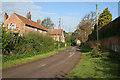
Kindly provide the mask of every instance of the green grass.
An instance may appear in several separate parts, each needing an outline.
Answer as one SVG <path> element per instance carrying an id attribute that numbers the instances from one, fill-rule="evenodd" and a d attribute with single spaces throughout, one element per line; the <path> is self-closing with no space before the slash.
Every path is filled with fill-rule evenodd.
<path id="1" fill-rule="evenodd" d="M 62 47 L 64 48 L 60 48 L 57 50 L 64 50 L 68 47 Z"/>
<path id="2" fill-rule="evenodd" d="M 120 72 L 119 67 L 120 61 L 118 61 L 118 59 L 120 56 L 120 54 L 110 51 L 107 51 L 102 53 L 102 57 L 96 58 L 92 58 L 91 53 L 91 49 L 89 48 L 87 48 L 85 52 L 85 48 L 84 46 L 81 50 L 83 51 L 82 56 L 82 58 L 76 67 L 71 71 L 67 77 L 70 78 L 120 78 Z"/>
<path id="3" fill-rule="evenodd" d="M 30 61 L 37 60 L 37 59 L 46 57 L 54 54 L 58 53 L 58 51 L 52 51 L 44 54 L 40 54 L 30 57 L 22 58 L 14 60 L 10 60 L 3 63 L 2 62 L 2 67 L 3 69 L 6 68 L 13 66 L 18 65 L 22 63 L 26 63 Z M 63 50 L 67 48 L 68 47 L 62 47 L 64 48 L 59 48 L 59 50 Z"/>

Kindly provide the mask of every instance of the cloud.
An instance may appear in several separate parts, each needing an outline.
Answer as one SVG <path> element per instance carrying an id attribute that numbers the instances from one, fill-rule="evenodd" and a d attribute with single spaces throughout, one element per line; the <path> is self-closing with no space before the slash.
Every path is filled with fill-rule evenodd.
<path id="1" fill-rule="evenodd" d="M 42 11 L 42 7 L 41 6 L 37 6 L 32 2 L 3 2 L 2 7 L 3 12 L 9 11 L 8 12 L 9 16 L 10 15 L 14 12 L 15 12 L 25 17 L 26 17 L 27 12 L 30 11 L 31 11 L 31 15 L 33 16 L 31 16 L 33 21 L 37 21 L 37 19 L 41 19 L 41 22 L 44 18 L 49 17 L 50 17 L 54 24 L 55 24 L 55 28 L 58 28 L 59 22 L 59 18 L 61 18 L 61 26 L 64 30 L 68 32 L 71 31 L 73 32 L 76 28 L 76 27 L 79 23 L 81 19 L 76 17 L 65 16 L 61 16 L 55 13 L 45 12 Z"/>
<path id="2" fill-rule="evenodd" d="M 10 15 L 15 12 L 16 13 L 17 13 L 25 17 L 26 17 L 27 12 L 30 11 L 31 11 L 31 16 L 32 14 L 31 18 L 32 16 L 32 20 L 36 20 L 36 19 L 41 17 L 41 15 L 55 15 L 56 13 L 43 12 L 42 9 L 42 7 L 41 6 L 37 6 L 32 2 L 3 2 L 2 5 L 2 11 L 4 14 L 7 10 L 9 15 Z"/>
<path id="3" fill-rule="evenodd" d="M 119 2 L 119 0 L 34 0 L 34 2 Z M 2 2 L 32 2 L 32 0 L 2 0 Z"/>
<path id="4" fill-rule="evenodd" d="M 34 2 L 31 0 L 0 0 L 3 2 Z"/>
<path id="5" fill-rule="evenodd" d="M 51 18 L 55 24 L 55 28 L 58 29 L 59 22 L 59 18 L 61 18 L 61 28 L 63 29 L 67 32 L 74 32 L 72 31 L 76 30 L 77 26 L 81 20 L 80 18 L 67 16 L 58 16 Z"/>
<path id="6" fill-rule="evenodd" d="M 66 31 L 69 32 L 74 32 L 72 31 L 76 30 L 77 26 L 81 20 L 80 18 L 67 16 L 62 16 L 61 18 L 63 22 L 62 23 L 63 27 L 65 27 Z"/>

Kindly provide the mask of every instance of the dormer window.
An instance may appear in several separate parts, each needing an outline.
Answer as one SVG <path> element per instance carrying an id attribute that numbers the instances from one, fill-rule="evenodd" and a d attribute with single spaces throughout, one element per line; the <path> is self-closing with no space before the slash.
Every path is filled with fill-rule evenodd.
<path id="1" fill-rule="evenodd" d="M 16 24 L 11 24 L 13 23 L 9 24 L 8 25 L 8 29 L 16 29 Z"/>

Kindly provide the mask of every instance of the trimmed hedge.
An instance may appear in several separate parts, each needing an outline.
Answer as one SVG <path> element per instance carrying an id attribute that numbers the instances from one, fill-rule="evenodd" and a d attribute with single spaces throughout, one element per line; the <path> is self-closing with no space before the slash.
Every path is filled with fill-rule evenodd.
<path id="1" fill-rule="evenodd" d="M 120 16 L 114 20 L 101 28 L 100 30 L 99 28 L 99 39 L 101 39 L 115 36 L 120 36 Z M 96 35 L 97 37 L 96 33 L 97 33 L 95 29 L 90 36 L 89 34 L 89 38 L 88 41 L 95 40 L 96 40 Z"/>
<path id="2" fill-rule="evenodd" d="M 9 60 L 13 60 L 32 56 L 39 54 L 41 54 L 55 50 L 54 49 L 54 41 L 51 37 L 45 36 L 35 33 L 32 33 L 30 34 L 16 38 L 16 42 L 14 48 L 13 50 L 12 48 L 12 54 L 6 53 L 8 54 L 3 54 L 3 59 L 2 57 L 3 61 L 4 62 L 5 62 Z"/>

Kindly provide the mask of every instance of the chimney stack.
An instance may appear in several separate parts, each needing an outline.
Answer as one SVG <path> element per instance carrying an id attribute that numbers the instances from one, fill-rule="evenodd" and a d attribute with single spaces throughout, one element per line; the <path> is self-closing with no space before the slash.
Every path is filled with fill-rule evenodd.
<path id="1" fill-rule="evenodd" d="M 31 15 L 30 10 L 28 14 L 27 12 L 27 19 L 31 20 Z"/>
<path id="2" fill-rule="evenodd" d="M 8 19 L 7 11 L 6 13 L 5 11 L 4 17 L 4 21 Z"/>
<path id="3" fill-rule="evenodd" d="M 52 29 L 54 29 L 54 26 L 52 26 Z"/>
<path id="4" fill-rule="evenodd" d="M 38 19 L 37 22 L 38 23 L 40 24 L 40 19 Z"/>

